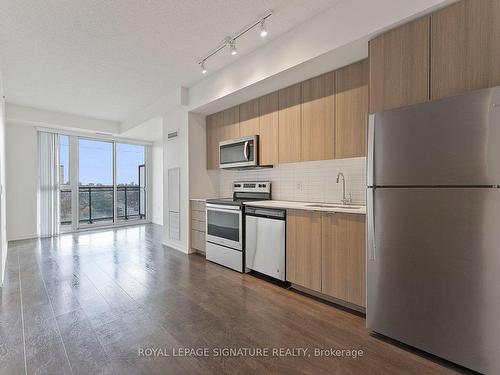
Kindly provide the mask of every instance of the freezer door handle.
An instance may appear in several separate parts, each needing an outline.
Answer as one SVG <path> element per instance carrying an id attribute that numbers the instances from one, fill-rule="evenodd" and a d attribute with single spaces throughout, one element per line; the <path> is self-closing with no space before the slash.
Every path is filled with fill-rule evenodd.
<path id="1" fill-rule="evenodd" d="M 367 229 L 366 244 L 368 256 L 368 260 L 375 261 L 376 251 L 375 233 L 374 216 L 374 198 L 375 188 L 367 188 Z"/>
<path id="2" fill-rule="evenodd" d="M 370 114 L 368 118 L 367 137 L 367 166 L 366 170 L 367 176 L 367 186 L 374 186 L 374 139 L 375 133 L 374 135 L 375 129 L 375 114 Z"/>

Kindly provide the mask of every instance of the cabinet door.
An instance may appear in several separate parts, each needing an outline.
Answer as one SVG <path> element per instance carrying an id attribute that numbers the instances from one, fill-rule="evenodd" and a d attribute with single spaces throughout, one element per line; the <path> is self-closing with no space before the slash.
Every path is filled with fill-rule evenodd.
<path id="1" fill-rule="evenodd" d="M 368 59 L 363 61 L 353 64 L 339 70 L 335 71 L 335 158 L 345 158 L 366 156 L 366 134 L 368 103 Z"/>
<path id="2" fill-rule="evenodd" d="M 279 93 L 279 163 L 289 163 L 301 161 L 301 85 L 300 83 L 278 91 Z"/>
<path id="3" fill-rule="evenodd" d="M 279 134 L 278 115 L 279 105 L 278 92 L 274 92 L 259 98 L 259 165 L 269 165 L 278 164 Z"/>
<path id="4" fill-rule="evenodd" d="M 215 169 L 219 168 L 219 143 L 221 139 L 221 129 L 223 122 L 223 112 L 220 112 L 207 116 L 206 120 L 207 144 L 207 169 Z"/>
<path id="5" fill-rule="evenodd" d="M 463 93 L 467 91 L 500 85 L 500 0 L 465 0 L 431 14 L 431 35 L 432 39 L 431 64 L 431 99 L 437 99 Z"/>
<path id="6" fill-rule="evenodd" d="M 429 100 L 429 32 L 430 22 L 429 17 L 423 17 L 380 35 L 369 42 L 369 75 L 370 79 L 369 92 L 370 112 L 375 112 Z"/>
<path id="7" fill-rule="evenodd" d="M 334 159 L 334 73 L 331 72 L 302 82 L 302 106 L 301 110 L 302 114 L 301 135 L 301 160 L 305 161 Z"/>
<path id="8" fill-rule="evenodd" d="M 226 140 L 239 138 L 239 105 L 234 107 L 230 108 L 223 111 L 223 123 L 221 129 L 221 141 Z"/>
<path id="9" fill-rule="evenodd" d="M 241 137 L 255 135 L 259 135 L 259 100 L 258 98 L 245 103 L 244 103 L 239 106 L 239 136 Z"/>
<path id="10" fill-rule="evenodd" d="M 287 210 L 287 225 L 286 264 L 286 279 L 292 283 L 317 291 L 321 292 L 321 214 L 317 212 L 301 210 Z"/>
<path id="11" fill-rule="evenodd" d="M 324 213 L 322 216 L 322 293 L 326 294 L 359 306 L 366 306 L 366 289 L 365 282 L 366 278 L 365 237 L 365 219 L 363 215 L 354 214 Z"/>

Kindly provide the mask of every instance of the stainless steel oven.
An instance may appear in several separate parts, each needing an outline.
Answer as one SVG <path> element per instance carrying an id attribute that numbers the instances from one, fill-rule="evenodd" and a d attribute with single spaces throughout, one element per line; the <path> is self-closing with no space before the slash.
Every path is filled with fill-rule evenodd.
<path id="1" fill-rule="evenodd" d="M 223 141 L 219 143 L 219 164 L 220 168 L 236 168 L 258 166 L 258 135 L 254 135 L 236 139 Z"/>
<path id="2" fill-rule="evenodd" d="M 243 248 L 243 234 L 242 211 L 241 206 L 224 205 L 206 203 L 206 241 L 241 251 Z"/>
<path id="3" fill-rule="evenodd" d="M 244 224 L 245 226 L 243 203 L 250 200 L 256 201 L 261 200 L 271 199 L 271 183 L 267 181 L 244 181 L 242 182 L 233 182 L 233 198 L 219 198 L 206 200 L 206 259 L 213 262 L 243 273 L 245 269 Z"/>

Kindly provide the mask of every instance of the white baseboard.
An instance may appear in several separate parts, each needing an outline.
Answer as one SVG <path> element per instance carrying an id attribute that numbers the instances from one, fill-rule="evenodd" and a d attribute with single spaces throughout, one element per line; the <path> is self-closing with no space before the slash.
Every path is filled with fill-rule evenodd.
<path id="1" fill-rule="evenodd" d="M 23 240 L 36 239 L 40 237 L 36 234 L 26 234 L 28 235 L 24 235 L 16 236 L 12 238 L 8 238 L 7 241 L 8 242 L 19 241 Z"/>
<path id="2" fill-rule="evenodd" d="M 180 252 L 187 254 L 189 254 L 188 250 L 176 244 L 165 242 L 167 241 L 162 241 L 162 245 L 172 248 Z"/>

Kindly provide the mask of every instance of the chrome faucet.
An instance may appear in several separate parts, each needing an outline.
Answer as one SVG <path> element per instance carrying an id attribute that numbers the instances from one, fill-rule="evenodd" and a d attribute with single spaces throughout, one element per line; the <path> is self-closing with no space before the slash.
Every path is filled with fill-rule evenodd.
<path id="1" fill-rule="evenodd" d="M 343 205 L 345 205 L 349 203 L 352 203 L 352 196 L 350 192 L 349 194 L 349 198 L 346 198 L 345 187 L 345 178 L 343 173 L 341 172 L 339 172 L 337 176 L 336 182 L 338 183 L 340 182 L 340 178 L 342 178 L 342 199 L 341 201 Z"/>

